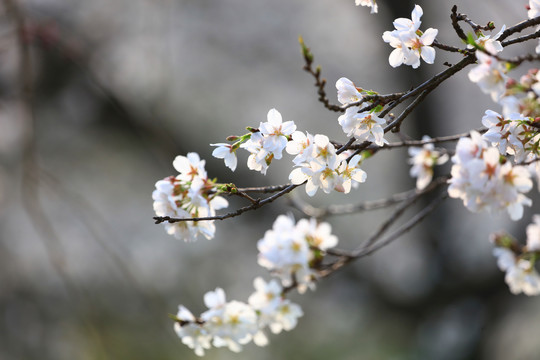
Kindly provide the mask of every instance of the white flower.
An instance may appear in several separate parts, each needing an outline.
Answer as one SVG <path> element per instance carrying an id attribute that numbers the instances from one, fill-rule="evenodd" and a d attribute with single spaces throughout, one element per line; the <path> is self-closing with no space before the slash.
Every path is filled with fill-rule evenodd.
<path id="1" fill-rule="evenodd" d="M 291 136 L 292 140 L 288 142 L 286 149 L 287 153 L 292 155 L 296 155 L 293 161 L 295 165 L 299 165 L 303 163 L 308 163 L 313 160 L 314 152 L 313 143 L 314 145 L 314 139 L 312 135 L 308 133 L 305 134 L 299 131 L 295 131 Z"/>
<path id="2" fill-rule="evenodd" d="M 498 100 L 499 104 L 503 107 L 502 112 L 503 116 L 506 117 L 513 113 L 520 113 L 521 111 L 520 112 L 522 105 L 521 100 L 515 96 L 504 96 Z"/>
<path id="3" fill-rule="evenodd" d="M 529 18 L 533 18 L 539 16 L 540 14 L 540 0 L 529 0 L 529 5 L 528 16 Z"/>
<path id="4" fill-rule="evenodd" d="M 274 280 L 267 283 L 262 278 L 258 277 L 254 282 L 256 292 L 251 295 L 248 301 L 252 308 L 258 311 L 259 315 L 258 323 L 260 330 L 254 337 L 254 341 L 257 345 L 262 346 L 266 345 L 268 341 L 263 331 L 264 327 L 269 327 L 272 332 L 276 334 L 284 330 L 288 331 L 294 328 L 297 322 L 297 318 L 303 315 L 301 308 L 297 305 L 292 303 L 288 300 L 283 298 L 282 294 L 283 290 L 282 286 Z"/>
<path id="5" fill-rule="evenodd" d="M 396 19 L 393 23 L 394 26 L 397 31 L 409 31 L 411 30 L 415 32 L 418 30 L 421 24 L 421 20 L 420 19 L 423 14 L 423 9 L 418 5 L 416 5 L 411 13 L 411 19 L 404 18 L 400 18 Z"/>
<path id="6" fill-rule="evenodd" d="M 248 158 L 247 165 L 250 170 L 260 171 L 264 176 L 273 157 L 271 153 L 264 148 L 264 137 L 260 132 L 252 133 L 249 140 L 239 146 L 250 152 L 251 154 Z"/>
<path id="7" fill-rule="evenodd" d="M 530 165 L 529 163 L 528 169 L 532 177 L 534 177 L 537 183 L 537 187 L 540 192 L 540 161 L 537 160 L 538 156 L 531 153 L 530 153 L 527 158 L 528 161 L 533 161 Z"/>
<path id="8" fill-rule="evenodd" d="M 484 132 L 483 138 L 490 142 L 493 146 L 497 146 L 501 154 L 506 154 L 507 149 L 508 137 L 510 134 L 509 130 L 511 121 L 507 120 L 499 114 L 491 110 L 486 110 L 484 117 L 482 119 L 482 124 L 489 129 L 485 134 Z"/>
<path id="9" fill-rule="evenodd" d="M 433 175 L 433 166 L 444 164 L 448 159 L 448 154 L 442 154 L 438 151 L 434 150 L 434 146 L 433 143 L 429 143 L 422 146 L 422 148 L 412 147 L 408 149 L 409 154 L 412 158 L 408 162 L 413 165 L 410 171 L 410 176 L 417 178 L 416 187 L 419 191 L 423 189 L 431 182 Z M 430 136 L 424 136 L 421 140 L 429 140 Z"/>
<path id="10" fill-rule="evenodd" d="M 210 144 L 210 146 L 217 146 L 217 148 L 212 152 L 212 156 L 220 159 L 224 159 L 225 165 L 233 171 L 235 171 L 237 164 L 237 159 L 236 154 L 231 144 L 221 143 L 217 143 L 215 144 Z"/>
<path id="11" fill-rule="evenodd" d="M 505 117 L 491 110 L 487 110 L 482 120 L 483 125 L 487 127 L 488 131 L 482 136 L 494 146 L 497 146 L 502 155 L 509 154 L 514 156 L 514 162 L 522 162 L 528 154 L 527 150 L 527 145 L 531 139 L 534 144 L 534 136 L 531 138 L 531 131 L 533 134 L 537 132 L 530 129 L 528 125 L 530 119 L 517 113 L 512 113 Z"/>
<path id="12" fill-rule="evenodd" d="M 271 330 L 275 334 L 280 333 L 282 330 L 289 331 L 296 327 L 298 318 L 303 316 L 303 312 L 300 306 L 289 301 L 289 300 L 285 300 L 277 307 L 275 315 L 274 320 L 269 326 Z"/>
<path id="13" fill-rule="evenodd" d="M 357 6 L 366 6 L 371 8 L 371 13 L 377 13 L 378 11 L 378 5 L 376 4 L 376 0 L 355 0 L 356 7 Z"/>
<path id="14" fill-rule="evenodd" d="M 252 340 L 253 336 L 258 330 L 256 312 L 248 305 L 238 301 L 234 301 L 227 302 L 224 291 L 220 288 L 216 288 L 216 290 L 208 292 L 204 295 L 204 303 L 209 309 L 200 316 L 204 323 L 204 327 L 213 338 L 213 346 L 218 347 L 226 346 L 232 351 L 237 352 L 241 351 L 242 345 L 247 343 Z"/>
<path id="15" fill-rule="evenodd" d="M 338 182 L 335 187 L 336 191 L 345 193 L 345 194 L 349 193 L 352 187 L 357 187 L 358 184 L 366 181 L 367 175 L 360 167 L 362 157 L 359 155 L 354 155 L 348 163 L 346 160 L 348 155 L 344 153 L 340 155 L 345 155 L 339 166 L 337 171 L 338 175 Z"/>
<path id="16" fill-rule="evenodd" d="M 389 62 L 392 67 L 396 67 L 405 64 L 417 68 L 420 64 L 420 57 L 427 63 L 432 64 L 435 58 L 435 52 L 434 48 L 430 46 L 433 42 L 438 32 L 438 29 L 429 28 L 423 34 L 418 30 L 421 23 L 420 19 L 423 13 L 422 8 L 416 4 L 411 16 L 411 19 L 401 18 L 396 19 L 393 23 L 395 30 L 391 31 L 387 31 L 383 33 L 383 40 L 394 48 L 389 57 Z"/>
<path id="17" fill-rule="evenodd" d="M 221 288 L 216 288 L 215 291 L 211 291 L 207 292 L 204 296 L 204 302 L 206 306 L 210 309 L 214 309 L 214 310 L 223 308 L 225 306 L 226 302 L 226 296 L 224 290 Z"/>
<path id="18" fill-rule="evenodd" d="M 410 30 L 406 32 L 402 32 L 400 35 L 401 40 L 408 50 L 405 54 L 405 59 L 404 63 L 413 67 L 416 68 L 420 65 L 420 57 L 428 64 L 433 64 L 435 57 L 435 49 L 430 46 L 433 42 L 438 33 L 438 29 L 428 28 L 420 37 L 414 31 Z"/>
<path id="19" fill-rule="evenodd" d="M 338 118 L 338 122 L 348 137 L 354 136 L 359 141 L 369 141 L 374 143 L 379 146 L 383 145 L 388 142 L 384 138 L 384 130 L 381 125 L 385 125 L 385 121 L 383 118 L 379 118 L 374 112 L 365 111 L 358 114 L 359 107 L 354 106 L 347 109 L 345 113 Z"/>
<path id="20" fill-rule="evenodd" d="M 263 136 L 263 148 L 270 153 L 273 153 L 275 159 L 281 159 L 283 150 L 287 145 L 288 140 L 287 136 L 291 135 L 296 129 L 296 126 L 293 121 L 282 122 L 282 115 L 275 109 L 271 109 L 267 115 L 267 122 L 263 123 L 261 121 L 259 128 L 260 132 Z"/>
<path id="21" fill-rule="evenodd" d="M 271 230 L 266 231 L 263 239 L 259 240 L 257 246 L 259 251 L 258 264 L 277 274 L 281 279 L 283 285 L 287 286 L 292 283 L 291 276 L 297 275 L 297 279 L 301 284 L 311 272 L 309 268 L 310 251 L 307 242 L 298 233 L 295 227 L 294 220 L 288 216 L 280 215 L 276 220 Z"/>
<path id="22" fill-rule="evenodd" d="M 156 188 L 152 194 L 154 211 L 158 217 L 184 218 L 215 216 L 215 211 L 229 206 L 227 200 L 217 194 L 214 182 L 208 179 L 204 167 L 205 161 L 200 159 L 197 153 L 189 153 L 187 157 L 177 156 L 173 164 L 180 173 L 177 177 L 171 176 L 156 183 Z M 209 240 L 215 236 L 215 227 L 213 221 L 183 221 L 171 223 L 163 222 L 167 233 L 187 242 L 195 241 L 200 233 Z"/>
<path id="23" fill-rule="evenodd" d="M 501 96 L 506 92 L 506 83 L 507 77 L 503 65 L 495 58 L 477 50 L 475 53 L 478 60 L 479 64 L 470 70 L 468 74 L 469 80 L 477 84 L 484 93 L 491 95 L 493 101 L 498 101 Z"/>
<path id="24" fill-rule="evenodd" d="M 450 197 L 463 199 L 464 204 L 470 211 L 477 212 L 485 210 L 496 212 L 506 210 L 510 216 L 512 220 L 519 220 L 523 214 L 523 205 L 530 206 L 532 202 L 522 194 L 533 188 L 529 173 L 524 166 L 514 166 L 508 161 L 501 165 L 499 159 L 500 155 L 497 149 L 486 145 L 479 134 L 471 131 L 471 138 L 462 138 L 457 142 L 456 153 L 452 158 L 454 164 L 451 171 L 452 177 L 449 181 L 450 185 L 448 191 Z"/>
<path id="25" fill-rule="evenodd" d="M 538 273 L 534 268 L 534 264 L 529 260 L 517 258 L 515 254 L 509 249 L 500 247 L 496 247 L 493 251 L 494 256 L 498 258 L 498 265 L 500 269 L 506 272 L 505 280 L 513 294 L 518 294 L 522 292 L 529 296 L 540 294 L 540 277 Z"/>
<path id="26" fill-rule="evenodd" d="M 336 81 L 336 84 L 338 101 L 344 105 L 360 101 L 363 97 L 361 93 L 351 80 L 344 77 L 341 78 Z"/>
<path id="27" fill-rule="evenodd" d="M 258 277 L 254 279 L 254 287 L 256 292 L 249 296 L 248 303 L 256 310 L 258 310 L 265 314 L 273 313 L 282 301 L 282 296 L 283 288 L 276 280 L 272 280 L 268 282 L 264 281 L 263 277 Z"/>
<path id="28" fill-rule="evenodd" d="M 198 154 L 193 152 L 189 152 L 186 156 L 177 156 L 173 162 L 173 166 L 180 174 L 181 179 L 192 180 L 196 176 L 203 178 L 208 178 L 205 169 L 205 160 L 201 160 Z"/>
<path id="29" fill-rule="evenodd" d="M 177 335 L 181 338 L 182 342 L 190 348 L 194 350 L 196 355 L 200 356 L 204 356 L 204 349 L 210 349 L 212 336 L 208 334 L 204 326 L 196 323 L 195 318 L 189 310 L 180 304 L 179 309 L 177 314 L 177 318 L 187 323 L 182 326 L 179 322 L 175 322 L 174 329 Z"/>
<path id="30" fill-rule="evenodd" d="M 325 250 L 336 246 L 338 242 L 338 238 L 334 235 L 331 234 L 331 225 L 325 222 L 318 223 L 314 218 L 308 219 L 302 219 L 297 222 L 296 228 L 301 236 L 303 236 L 308 244 L 313 247 L 317 248 L 324 251 Z"/>
<path id="31" fill-rule="evenodd" d="M 403 64 L 406 60 L 406 54 L 408 50 L 404 45 L 399 35 L 399 31 L 396 30 L 392 31 L 385 31 L 382 36 L 384 42 L 388 43 L 395 49 L 391 53 L 389 57 L 389 64 L 393 67 L 397 67 Z"/>
<path id="32" fill-rule="evenodd" d="M 530 174 L 526 168 L 522 166 L 512 166 L 511 162 L 507 162 L 501 166 L 500 177 L 500 186 L 496 193 L 496 195 L 498 202 L 496 206 L 498 206 L 500 210 L 506 208 L 511 219 L 515 221 L 521 219 L 523 215 L 523 206 L 531 206 L 533 201 L 522 194 L 531 190 L 533 184 L 530 178 Z"/>
<path id="33" fill-rule="evenodd" d="M 482 35 L 478 37 L 475 41 L 475 43 L 482 47 L 491 54 L 495 55 L 498 53 L 503 51 L 503 47 L 500 41 L 497 40 L 502 34 L 506 29 L 506 25 L 503 25 L 501 29 L 492 39 L 490 35 Z M 466 48 L 474 49 L 474 46 L 468 44 Z"/>
<path id="34" fill-rule="evenodd" d="M 207 322 L 205 325 L 213 335 L 213 345 L 217 347 L 222 347 L 227 346 L 232 352 L 238 352 L 242 350 L 242 345 L 246 344 L 251 341 L 259 329 L 257 323 L 257 316 L 254 310 L 248 305 L 242 302 L 233 300 L 225 304 L 219 315 L 209 310 L 212 315 L 211 317 L 204 313 L 200 316 Z"/>
<path id="35" fill-rule="evenodd" d="M 527 237 L 527 251 L 540 251 L 540 215 L 533 215 L 533 223 L 529 224 L 526 229 Z"/>
<path id="36" fill-rule="evenodd" d="M 336 170 L 339 165 L 337 160 L 336 149 L 330 142 L 328 136 L 318 134 L 313 137 L 313 146 L 305 149 L 303 153 L 307 151 L 311 152 L 310 156 L 305 155 L 306 162 L 298 163 L 295 161 L 297 168 L 290 173 L 289 178 L 293 184 L 299 185 L 306 181 L 306 192 L 309 196 L 313 196 L 317 191 L 320 186 L 324 192 L 329 193 L 338 183 L 338 174 Z"/>

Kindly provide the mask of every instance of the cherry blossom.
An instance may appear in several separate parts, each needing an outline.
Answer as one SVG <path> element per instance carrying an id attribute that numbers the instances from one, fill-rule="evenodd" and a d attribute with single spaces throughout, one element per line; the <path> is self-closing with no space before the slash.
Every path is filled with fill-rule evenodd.
<path id="1" fill-rule="evenodd" d="M 338 238 L 334 235 L 331 234 L 331 228 L 330 224 L 323 222 L 319 223 L 313 218 L 309 219 L 302 219 L 297 222 L 296 229 L 299 231 L 300 235 L 304 237 L 307 242 L 309 246 L 317 248 L 321 250 L 325 250 L 336 246 L 338 242 Z"/>
<path id="2" fill-rule="evenodd" d="M 336 81 L 337 97 L 339 102 L 344 105 L 357 102 L 363 98 L 362 94 L 352 81 L 344 77 L 341 78 Z"/>
<path id="3" fill-rule="evenodd" d="M 237 159 L 235 151 L 232 144 L 220 143 L 210 144 L 210 146 L 217 146 L 217 148 L 213 150 L 212 155 L 213 156 L 220 159 L 224 159 L 225 165 L 233 171 L 235 171 L 237 164 Z"/>
<path id="4" fill-rule="evenodd" d="M 249 140 L 239 146 L 245 149 L 252 154 L 248 157 L 247 165 L 250 170 L 260 171 L 264 176 L 273 158 L 273 154 L 264 148 L 264 137 L 260 132 L 252 133 Z"/>
<path id="5" fill-rule="evenodd" d="M 422 146 L 422 148 L 416 147 L 412 147 L 408 149 L 409 154 L 412 158 L 408 162 L 413 165 L 410 171 L 410 175 L 417 178 L 416 188 L 420 190 L 424 189 L 431 181 L 433 176 L 433 166 L 444 164 L 448 159 L 448 154 L 442 154 L 434 148 L 434 143 L 429 143 Z M 430 136 L 424 136 L 422 140 L 429 140 Z"/>
<path id="6" fill-rule="evenodd" d="M 366 6 L 371 8 L 371 13 L 377 13 L 378 11 L 378 6 L 376 2 L 376 0 L 355 0 L 356 7 L 357 6 Z"/>
<path id="7" fill-rule="evenodd" d="M 493 251 L 494 256 L 497 257 L 497 262 L 500 269 L 506 272 L 505 280 L 513 294 L 518 294 L 522 292 L 526 295 L 530 296 L 540 294 L 540 276 L 534 268 L 534 264 L 530 261 L 525 259 L 519 259 L 510 249 L 501 247 L 496 247 Z"/>
<path id="8" fill-rule="evenodd" d="M 260 132 L 263 136 L 263 147 L 268 153 L 272 153 L 275 159 L 281 159 L 283 150 L 287 146 L 288 138 L 286 138 L 296 130 L 296 126 L 293 121 L 282 122 L 282 115 L 275 109 L 271 109 L 268 113 L 267 117 L 268 121 L 263 123 L 261 121 L 259 128 Z"/>
<path id="9" fill-rule="evenodd" d="M 384 129 L 381 127 L 387 122 L 382 118 L 378 117 L 374 112 L 366 111 L 359 113 L 358 112 L 360 108 L 354 105 L 353 107 L 347 108 L 346 112 L 338 118 L 338 122 L 348 137 L 354 136 L 359 141 L 369 141 L 374 143 L 379 146 L 383 145 L 388 142 L 384 138 Z"/>
<path id="10" fill-rule="evenodd" d="M 454 164 L 451 170 L 452 177 L 449 181 L 450 185 L 448 191 L 450 197 L 462 199 L 465 206 L 473 212 L 486 211 L 498 212 L 503 210 L 507 211 L 512 220 L 519 220 L 523 214 L 523 206 L 531 206 L 531 200 L 522 194 L 532 189 L 532 183 L 528 170 L 522 166 L 514 166 L 509 162 L 500 165 L 499 158 L 499 152 L 496 148 L 488 147 L 479 133 L 473 131 L 470 138 L 461 138 L 456 147 L 456 154 L 451 158 Z"/>
<path id="11" fill-rule="evenodd" d="M 339 192 L 345 193 L 345 194 L 349 193 L 352 187 L 357 187 L 359 183 L 362 183 L 366 181 L 367 175 L 365 171 L 360 168 L 362 156 L 358 155 L 354 155 L 347 163 L 348 154 L 342 152 L 341 156 L 342 160 L 339 165 L 337 170 L 338 176 L 338 182 L 335 186 L 334 189 Z"/>
<path id="12" fill-rule="evenodd" d="M 196 355 L 200 356 L 204 356 L 204 349 L 211 349 L 211 343 L 212 335 L 210 335 L 202 324 L 197 324 L 194 316 L 188 309 L 181 305 L 180 304 L 177 316 L 176 314 L 177 319 L 183 321 L 183 325 L 179 322 L 175 322 L 174 327 L 176 334 L 180 337 L 182 342 L 190 348 L 194 350 Z"/>
<path id="13" fill-rule="evenodd" d="M 491 54 L 495 55 L 498 53 L 503 51 L 503 47 L 500 41 L 497 40 L 502 34 L 506 29 L 506 25 L 503 25 L 498 33 L 492 38 L 491 35 L 481 35 L 474 41 L 478 46 L 483 48 Z M 468 43 L 467 48 L 474 49 L 474 46 Z"/>
<path id="14" fill-rule="evenodd" d="M 540 0 L 529 0 L 529 5 L 528 16 L 529 18 L 533 18 L 539 16 L 540 14 Z"/>
<path id="15" fill-rule="evenodd" d="M 531 252 L 536 251 L 540 251 L 540 215 L 533 215 L 533 223 L 529 224 L 526 229 L 527 239 L 527 251 Z"/>
<path id="16" fill-rule="evenodd" d="M 308 163 L 314 159 L 314 148 L 313 150 L 314 142 L 314 138 L 311 134 L 307 133 L 305 134 L 299 131 L 295 131 L 291 136 L 291 141 L 288 142 L 286 149 L 287 153 L 292 155 L 296 155 L 293 161 L 295 165 L 300 165 L 303 163 Z"/>
<path id="17" fill-rule="evenodd" d="M 256 290 L 249 298 L 248 302 L 259 314 L 259 323 L 260 332 L 254 337 L 254 341 L 257 345 L 262 346 L 266 345 L 268 340 L 262 329 L 269 327 L 272 333 L 276 334 L 284 330 L 288 331 L 293 329 L 297 323 L 297 318 L 303 315 L 300 306 L 283 297 L 283 288 L 275 279 L 268 282 L 264 281 L 260 276 L 254 280 L 254 286 Z"/>
<path id="18" fill-rule="evenodd" d="M 296 158 L 302 157 L 307 161 L 294 163 L 297 167 L 290 173 L 289 178 L 293 184 L 301 184 L 307 181 L 305 189 L 308 196 L 314 196 L 319 187 L 326 193 L 330 193 L 337 184 L 339 180 L 337 170 L 339 165 L 335 148 L 330 142 L 328 136 L 318 134 L 313 137 L 313 146 L 309 146 L 299 153 Z"/>
<path id="19" fill-rule="evenodd" d="M 431 28 L 422 33 L 419 29 L 421 23 L 420 19 L 423 13 L 422 9 L 419 5 L 415 5 L 411 15 L 411 19 L 403 18 L 396 19 L 393 23 L 395 30 L 391 31 L 387 31 L 383 33 L 383 40 L 394 48 L 389 58 L 389 62 L 392 67 L 396 67 L 405 64 L 417 68 L 420 64 L 420 57 L 427 63 L 432 64 L 435 58 L 435 52 L 434 48 L 430 46 L 434 41 L 439 30 Z"/>
<path id="20" fill-rule="evenodd" d="M 191 180 L 195 177 L 207 178 L 207 174 L 205 168 L 205 160 L 201 160 L 198 154 L 193 152 L 189 152 L 186 156 L 177 156 L 173 162 L 173 167 L 180 173 L 179 177 L 183 180 Z"/>
<path id="21" fill-rule="evenodd" d="M 429 28 L 420 36 L 419 36 L 411 31 L 401 34 L 401 38 L 403 42 L 410 50 L 410 51 L 404 64 L 417 68 L 420 64 L 420 57 L 428 64 L 433 64 L 435 59 L 435 49 L 430 46 L 433 42 L 438 33 L 438 29 Z"/>
<path id="22" fill-rule="evenodd" d="M 171 176 L 157 182 L 152 197 L 154 201 L 153 206 L 156 215 L 162 217 L 167 216 L 174 218 L 207 217 L 215 215 L 215 211 L 229 206 L 227 200 L 217 194 L 215 184 L 208 178 L 204 167 L 205 161 L 200 159 L 197 153 L 190 153 L 186 156 L 177 156 L 173 164 L 180 173 L 177 177 Z M 215 236 L 215 226 L 213 221 L 207 221 L 197 222 L 189 221 L 187 222 L 164 223 L 167 233 L 187 242 L 191 242 L 197 240 L 199 234 L 210 240 Z"/>
<path id="23" fill-rule="evenodd" d="M 493 101 L 497 101 L 506 91 L 506 86 L 507 76 L 503 65 L 495 58 L 480 51 L 476 51 L 475 53 L 478 60 L 479 64 L 469 71 L 468 76 L 471 81 L 478 84 L 483 93 L 490 94 Z"/>
<path id="24" fill-rule="evenodd" d="M 269 270 L 281 279 L 283 286 L 289 286 L 293 282 L 292 277 L 294 276 L 299 283 L 308 283 L 312 280 L 313 274 L 309 267 L 309 262 L 311 255 L 308 242 L 298 232 L 295 226 L 294 220 L 289 216 L 279 215 L 274 223 L 272 229 L 266 231 L 263 238 L 257 244 L 259 255 L 258 261 L 259 265 Z"/>

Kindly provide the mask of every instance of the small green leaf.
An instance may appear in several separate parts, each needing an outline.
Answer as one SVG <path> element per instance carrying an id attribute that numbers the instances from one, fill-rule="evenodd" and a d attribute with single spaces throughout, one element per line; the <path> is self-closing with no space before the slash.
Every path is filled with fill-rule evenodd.
<path id="1" fill-rule="evenodd" d="M 373 113 L 376 113 L 382 111 L 384 107 L 383 105 L 379 104 L 376 107 L 370 111 Z"/>

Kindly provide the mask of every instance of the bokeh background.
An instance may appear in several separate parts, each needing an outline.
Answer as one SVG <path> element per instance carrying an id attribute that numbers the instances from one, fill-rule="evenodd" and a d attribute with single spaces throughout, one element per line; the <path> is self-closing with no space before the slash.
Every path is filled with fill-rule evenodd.
<path id="1" fill-rule="evenodd" d="M 278 0 L 270 1 L 216 0 L 1 0 L 0 39 L 0 360 L 34 359 L 189 359 L 197 357 L 174 334 L 168 313 L 175 313 L 179 303 L 200 314 L 204 293 L 222 286 L 230 299 L 247 300 L 255 275 L 269 276 L 256 263 L 256 243 L 279 214 L 290 212 L 301 218 L 285 198 L 256 212 L 215 224 L 218 230 L 214 240 L 187 244 L 166 235 L 161 225 L 154 225 L 151 194 L 157 180 L 173 174 L 172 159 L 193 150 L 207 160 L 207 172 L 221 181 L 244 186 L 286 183 L 290 165 L 286 160 L 273 163 L 266 177 L 247 170 L 243 156 L 235 174 L 211 156 L 210 143 L 222 142 L 227 135 L 240 134 L 246 126 L 257 126 L 274 106 L 301 130 L 327 134 L 338 142 L 345 139 L 334 114 L 318 103 L 312 77 L 305 73 L 297 39 L 302 34 L 328 81 L 328 96 L 335 102 L 334 82 L 344 75 L 363 87 L 385 93 L 405 90 L 444 69 L 443 62 L 455 63 L 460 57 L 438 51 L 435 65 L 422 64 L 418 71 L 407 68 L 392 69 L 386 62 L 391 49 L 380 37 L 396 17 L 409 17 L 415 2 L 379 0 L 379 15 L 370 15 L 367 8 L 355 7 L 353 0 Z M 540 346 L 535 335 L 540 330 L 539 299 L 511 295 L 491 253 L 490 232 L 504 229 L 524 240 L 524 228 L 536 209 L 529 209 L 520 223 L 510 223 L 506 217 L 471 214 L 456 200 L 449 200 L 421 225 L 388 247 L 321 282 L 315 292 L 291 296 L 306 313 L 293 332 L 274 336 L 264 349 L 249 344 L 240 355 L 221 348 L 208 351 L 207 359 L 538 359 Z M 480 127 L 485 109 L 500 110 L 462 72 L 431 94 L 407 121 L 404 130 L 413 137 L 447 135 Z M 512 25 L 525 18 L 527 1 L 417 0 L 424 10 L 422 29 L 438 27 L 440 42 L 459 45 L 448 18 L 453 4 L 480 24 Z M 367 163 L 368 181 L 352 194 L 307 198 L 301 189 L 292 196 L 316 206 L 378 199 L 415 187 L 409 175 L 405 149 L 382 153 Z M 372 233 L 388 210 L 329 219 L 342 248 L 351 249 Z M 23 37 L 30 49 L 31 64 L 22 68 L 17 37 L 17 14 L 8 5 L 16 3 L 25 24 Z M 22 83 L 30 78 L 31 99 Z M 236 199 L 231 199 L 231 208 L 244 204 Z"/>

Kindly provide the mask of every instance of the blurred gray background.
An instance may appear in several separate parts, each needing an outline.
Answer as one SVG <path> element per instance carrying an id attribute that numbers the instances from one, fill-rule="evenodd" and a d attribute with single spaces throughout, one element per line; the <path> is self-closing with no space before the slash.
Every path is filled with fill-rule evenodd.
<path id="1" fill-rule="evenodd" d="M 197 357 L 175 335 L 166 313 L 175 313 L 181 303 L 197 314 L 203 311 L 203 293 L 222 286 L 230 299 L 247 300 L 255 275 L 269 276 L 256 263 L 256 243 L 280 213 L 295 212 L 284 199 L 253 213 L 218 223 L 215 240 L 186 244 L 168 236 L 160 225 L 154 225 L 151 194 L 156 181 L 174 173 L 173 157 L 194 150 L 207 160 L 208 175 L 239 186 L 285 184 L 291 164 L 286 160 L 272 163 L 267 176 L 247 171 L 245 154 L 240 155 L 238 171 L 231 173 L 220 160 L 212 159 L 209 145 L 265 120 L 268 109 L 276 107 L 286 120 L 295 120 L 299 130 L 326 134 L 338 141 L 346 141 L 334 113 L 327 111 L 318 101 L 312 78 L 305 72 L 297 38 L 301 34 L 322 67 L 330 99 L 336 103 L 334 83 L 340 76 L 348 77 L 359 86 L 385 93 L 405 90 L 444 69 L 443 62 L 457 63 L 459 56 L 438 51 L 434 66 L 423 63 L 418 71 L 407 68 L 392 69 L 386 61 L 392 49 L 380 39 L 396 17 L 409 17 L 415 2 L 379 0 L 379 15 L 369 15 L 369 9 L 354 6 L 354 0 L 285 0 L 263 1 L 219 0 L 28 0 L 20 2 L 26 22 L 25 36 L 31 48 L 34 122 L 33 135 L 35 161 L 27 162 L 29 118 L 22 100 L 14 14 L 6 11 L 2 1 L 0 45 L 0 359 L 189 359 Z M 521 223 L 511 223 L 505 217 L 471 214 L 456 200 L 449 200 L 419 227 L 388 247 L 319 283 L 317 291 L 291 297 L 303 307 L 305 315 L 292 332 L 271 337 L 271 344 L 263 349 L 250 344 L 238 355 L 221 348 L 208 351 L 207 359 L 537 359 L 540 349 L 535 335 L 540 330 L 539 299 L 511 295 L 491 254 L 490 232 L 505 229 L 522 239 L 534 209 L 529 209 Z M 404 131 L 415 137 L 455 134 L 479 127 L 485 109 L 501 110 L 467 80 L 466 70 L 443 84 L 408 118 Z M 415 187 L 409 175 L 405 149 L 381 153 L 365 164 L 369 180 L 350 195 L 317 196 L 309 200 L 300 188 L 294 195 L 317 206 L 333 203 L 353 203 L 381 198 Z M 439 28 L 439 41 L 460 46 L 448 19 L 453 3 L 478 23 L 513 24 L 526 18 L 526 1 L 467 1 L 428 0 L 416 2 L 425 9 L 421 28 Z M 342 248 L 351 249 L 372 233 L 389 211 L 329 218 Z M 244 204 L 236 199 L 230 199 L 233 208 Z"/>

